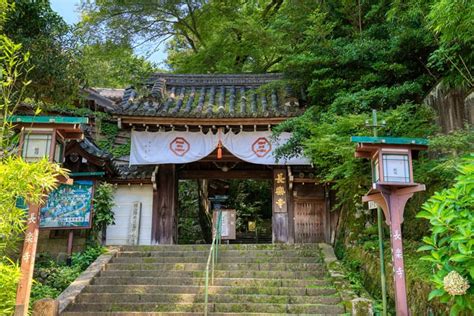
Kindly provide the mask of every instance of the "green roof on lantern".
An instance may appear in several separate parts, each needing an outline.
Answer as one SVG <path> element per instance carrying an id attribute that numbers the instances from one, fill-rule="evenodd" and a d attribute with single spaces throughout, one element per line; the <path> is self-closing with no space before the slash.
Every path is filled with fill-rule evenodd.
<path id="1" fill-rule="evenodd" d="M 378 144 L 401 145 L 423 145 L 428 146 L 428 140 L 424 138 L 411 138 L 389 137 L 380 137 L 358 136 L 351 136 L 351 142 L 357 143 Z"/>
<path id="2" fill-rule="evenodd" d="M 42 123 L 43 124 L 47 123 L 66 124 L 87 124 L 90 120 L 86 117 L 75 117 L 53 116 L 24 116 L 14 115 L 9 118 L 10 123 L 34 123 L 38 124 Z"/>

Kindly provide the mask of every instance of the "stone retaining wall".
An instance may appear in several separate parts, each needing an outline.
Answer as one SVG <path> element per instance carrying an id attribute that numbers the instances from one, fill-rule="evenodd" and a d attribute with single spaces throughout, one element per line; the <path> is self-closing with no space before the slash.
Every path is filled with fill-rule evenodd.
<path id="1" fill-rule="evenodd" d="M 429 279 L 422 277 L 424 276 L 417 275 L 416 270 L 405 263 L 406 278 L 408 294 L 408 302 L 410 309 L 412 315 L 445 315 L 449 314 L 449 308 L 444 304 L 439 303 L 435 300 L 428 302 L 428 296 L 432 289 Z M 381 297 L 380 292 L 380 274 L 378 253 L 366 251 L 361 247 L 351 247 L 346 250 L 346 255 L 349 260 L 356 260 L 361 263 L 359 273 L 363 280 L 365 288 L 375 297 Z M 385 264 L 388 299 L 388 304 L 394 306 L 394 289 L 392 273 L 393 269 L 391 264 L 391 260 L 389 255 L 390 249 L 386 249 Z"/>

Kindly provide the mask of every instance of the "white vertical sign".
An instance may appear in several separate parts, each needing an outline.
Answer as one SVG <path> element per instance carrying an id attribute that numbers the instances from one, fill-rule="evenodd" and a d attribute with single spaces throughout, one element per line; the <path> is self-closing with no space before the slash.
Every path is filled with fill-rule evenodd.
<path id="1" fill-rule="evenodd" d="M 139 239 L 140 226 L 141 210 L 141 202 L 137 201 L 136 200 L 133 204 L 130 217 L 130 222 L 128 238 L 127 243 L 129 245 L 138 245 Z"/>

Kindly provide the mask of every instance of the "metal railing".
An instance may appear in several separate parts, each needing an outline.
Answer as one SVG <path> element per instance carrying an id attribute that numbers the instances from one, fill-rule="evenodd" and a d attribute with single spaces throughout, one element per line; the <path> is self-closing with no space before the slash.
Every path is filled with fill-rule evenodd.
<path id="1" fill-rule="evenodd" d="M 217 217 L 216 230 L 213 237 L 206 266 L 205 275 L 205 296 L 204 311 L 204 315 L 207 316 L 208 314 L 208 299 L 209 277 L 209 271 L 211 271 L 211 286 L 214 282 L 214 269 L 217 262 L 218 252 L 218 247 L 221 243 L 222 217 L 222 211 L 219 209 Z"/>

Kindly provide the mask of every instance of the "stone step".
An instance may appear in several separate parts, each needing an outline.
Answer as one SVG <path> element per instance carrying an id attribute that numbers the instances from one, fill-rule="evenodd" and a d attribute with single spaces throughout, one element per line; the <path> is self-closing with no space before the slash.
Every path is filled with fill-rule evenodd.
<path id="1" fill-rule="evenodd" d="M 241 286 L 264 287 L 296 287 L 319 286 L 330 286 L 331 282 L 327 280 L 306 280 L 284 279 L 271 279 L 249 278 L 214 278 L 214 282 L 213 285 L 220 286 Z M 180 278 L 164 277 L 160 278 L 152 277 L 100 277 L 93 280 L 93 285 L 199 285 L 204 286 L 205 282 L 205 278 Z"/>
<path id="2" fill-rule="evenodd" d="M 321 263 L 321 259 L 312 257 L 245 257 L 247 256 L 231 257 L 219 256 L 218 261 L 220 263 Z M 112 259 L 111 263 L 207 263 L 208 258 L 203 256 L 199 257 L 191 256 L 191 254 L 187 257 L 117 257 Z"/>
<path id="3" fill-rule="evenodd" d="M 269 271 L 267 270 L 276 271 L 325 271 L 325 267 L 319 263 L 218 263 L 215 267 L 216 270 L 262 270 Z M 105 270 L 182 270 L 187 271 L 196 270 L 200 270 L 204 271 L 206 268 L 206 263 L 108 263 Z"/>
<path id="4" fill-rule="evenodd" d="M 61 313 L 61 316 L 100 316 L 169 316 L 202 316 L 202 313 L 184 312 L 81 312 L 77 312 L 71 311 L 69 312 L 65 312 Z M 228 314 L 218 314 L 223 316 Z M 215 313 L 209 314 L 212 315 L 216 315 Z M 274 315 L 273 313 L 268 315 Z"/>
<path id="5" fill-rule="evenodd" d="M 75 302 L 80 304 L 91 303 L 142 303 L 162 302 L 163 303 L 204 303 L 204 294 L 135 294 L 119 295 L 112 293 L 95 293 L 93 294 L 82 294 L 78 296 Z M 296 296 L 274 295 L 241 295 L 219 294 L 209 295 L 209 302 L 224 303 L 234 303 L 238 302 L 253 303 L 265 303 L 288 304 L 338 304 L 341 300 L 339 295 L 317 296 Z"/>
<path id="6" fill-rule="evenodd" d="M 192 312 L 133 312 L 128 312 L 64 312 L 60 315 L 69 316 L 201 316 L 204 314 L 201 312 L 196 313 Z M 301 314 L 281 313 L 245 313 L 245 315 L 250 316 L 264 316 L 295 315 L 299 315 Z M 209 315 L 216 316 L 241 316 L 241 313 L 223 313 L 209 312 Z M 341 315 L 349 315 L 344 313 L 342 314 L 310 314 L 316 316 Z"/>
<path id="7" fill-rule="evenodd" d="M 243 270 L 239 271 L 215 270 L 213 275 L 218 278 L 226 277 L 231 278 L 259 278 L 282 279 L 311 279 L 326 277 L 326 271 L 322 270 L 308 271 L 257 271 Z M 205 277 L 205 271 L 201 270 L 190 271 L 176 270 L 105 270 L 100 273 L 100 277 L 178 277 L 182 278 L 201 277 Z"/>
<path id="8" fill-rule="evenodd" d="M 317 244 L 231 244 L 229 245 L 223 244 L 219 246 L 219 250 L 242 250 L 246 251 L 251 250 L 291 250 L 295 251 L 308 250 L 319 251 Z M 144 246 L 120 246 L 121 251 L 136 251 L 140 252 L 155 251 L 209 251 L 210 245 L 166 245 Z"/>
<path id="9" fill-rule="evenodd" d="M 296 288 L 292 287 L 265 287 L 261 288 L 257 287 L 235 286 L 209 286 L 209 294 L 250 294 L 298 296 L 311 296 L 332 295 L 336 293 L 336 290 L 332 287 L 327 287 L 309 286 L 305 288 L 301 287 Z M 89 285 L 84 288 L 83 293 L 97 293 L 140 294 L 148 294 L 152 293 L 157 294 L 195 294 L 204 293 L 204 286 L 186 285 Z"/>
<path id="10" fill-rule="evenodd" d="M 320 254 L 315 250 L 311 251 L 305 250 L 251 250 L 247 251 L 243 250 L 225 249 L 219 248 L 219 257 L 239 257 L 243 256 L 250 257 L 265 257 L 269 256 L 278 257 L 310 257 L 321 258 Z M 203 251 L 189 251 L 183 250 L 169 251 L 164 250 L 160 251 L 122 251 L 117 254 L 118 257 L 186 257 L 191 255 L 198 257 L 208 257 L 209 253 L 209 250 Z"/>
<path id="11" fill-rule="evenodd" d="M 309 304 L 271 304 L 267 303 L 263 304 L 253 303 L 210 303 L 208 306 L 208 311 L 213 312 L 256 313 L 282 313 L 305 314 L 339 314 L 344 312 L 343 306 L 339 305 Z M 112 304 L 102 303 L 91 303 L 87 304 L 74 304 L 67 311 L 92 312 L 106 312 L 129 311 L 156 312 L 204 312 L 204 303 L 192 303 L 194 304 L 178 303 L 169 304 L 161 303 L 116 303 Z"/>
<path id="12" fill-rule="evenodd" d="M 219 246 L 219 262 L 215 265 L 214 284 L 209 286 L 209 315 L 233 316 L 238 315 L 342 315 L 345 310 L 341 303 L 341 299 L 328 276 L 319 248 L 316 244 L 293 245 L 279 244 L 259 244 L 245 245 L 236 244 Z M 163 246 L 122 246 L 120 251 L 92 281 L 61 315 L 70 316 L 107 315 L 111 316 L 202 315 L 204 310 L 204 278 L 210 245 L 165 245 Z"/>

